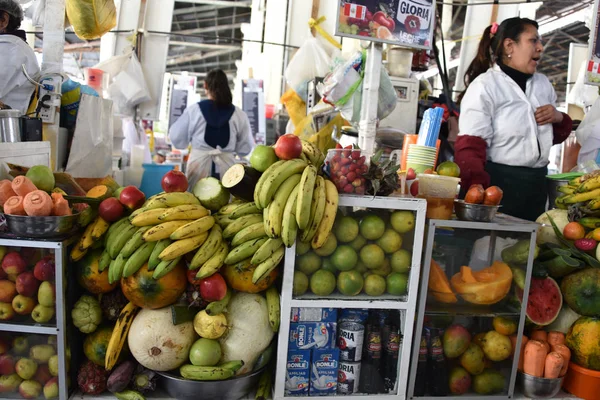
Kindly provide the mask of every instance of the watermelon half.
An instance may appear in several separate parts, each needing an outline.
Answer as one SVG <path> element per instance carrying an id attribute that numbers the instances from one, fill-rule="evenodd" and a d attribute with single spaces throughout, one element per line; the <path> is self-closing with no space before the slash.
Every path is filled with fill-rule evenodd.
<path id="1" fill-rule="evenodd" d="M 557 317 L 561 311 L 563 300 L 562 294 L 559 286 L 554 279 L 549 277 L 543 278 L 536 278 L 532 277 L 530 287 L 527 308 L 526 312 L 528 320 L 532 323 L 538 326 L 545 326 L 551 324 Z M 516 287 L 516 294 L 522 302 L 523 292 L 520 288 Z"/>

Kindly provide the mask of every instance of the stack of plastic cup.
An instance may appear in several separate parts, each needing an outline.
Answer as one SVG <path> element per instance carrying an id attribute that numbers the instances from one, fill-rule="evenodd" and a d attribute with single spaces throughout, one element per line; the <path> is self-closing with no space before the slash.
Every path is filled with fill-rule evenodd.
<path id="1" fill-rule="evenodd" d="M 433 169 L 435 167 L 437 150 L 436 147 L 431 147 L 414 144 L 410 144 L 408 149 L 407 162 L 407 168 L 411 168 L 417 173 L 422 173 L 429 169 Z"/>

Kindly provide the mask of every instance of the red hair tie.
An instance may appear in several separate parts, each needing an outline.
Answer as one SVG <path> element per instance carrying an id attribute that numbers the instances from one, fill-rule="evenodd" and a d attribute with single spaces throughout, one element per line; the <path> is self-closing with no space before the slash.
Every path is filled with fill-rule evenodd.
<path id="1" fill-rule="evenodd" d="M 494 22 L 491 26 L 490 32 L 491 36 L 493 36 L 497 33 L 499 25 L 497 24 L 499 23 Z"/>

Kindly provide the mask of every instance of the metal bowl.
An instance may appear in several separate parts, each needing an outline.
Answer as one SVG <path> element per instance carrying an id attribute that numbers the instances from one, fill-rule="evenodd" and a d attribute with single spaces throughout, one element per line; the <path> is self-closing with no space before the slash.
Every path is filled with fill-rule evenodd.
<path id="1" fill-rule="evenodd" d="M 236 400 L 245 396 L 253 390 L 257 385 L 264 367 L 251 373 L 225 380 L 217 381 L 196 381 L 184 379 L 177 375 L 166 372 L 156 372 L 159 376 L 159 383 L 165 390 L 170 397 L 180 400 L 195 400 L 201 397 L 204 400 Z"/>
<path id="2" fill-rule="evenodd" d="M 66 216 L 48 216 L 46 217 L 22 216 L 3 214 L 9 231 L 15 235 L 23 237 L 47 239 L 57 239 L 67 237 L 76 232 L 80 227 L 78 221 L 78 214 Z"/>
<path id="3" fill-rule="evenodd" d="M 560 391 L 564 377 L 557 378 L 553 379 L 536 377 L 518 371 L 518 381 L 525 397 L 536 399 L 537 398 L 552 398 Z"/>
<path id="4" fill-rule="evenodd" d="M 495 206 L 479 204 L 469 204 L 464 202 L 464 200 L 460 200 L 456 199 L 454 202 L 454 207 L 457 218 L 461 220 L 467 221 L 486 222 L 490 222 L 495 216 L 497 211 L 501 206 Z"/>

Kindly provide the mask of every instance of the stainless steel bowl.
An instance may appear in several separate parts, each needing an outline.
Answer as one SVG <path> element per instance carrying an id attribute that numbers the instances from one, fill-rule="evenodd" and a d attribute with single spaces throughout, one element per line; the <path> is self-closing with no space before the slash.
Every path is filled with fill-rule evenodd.
<path id="1" fill-rule="evenodd" d="M 24 216 L 20 216 L 4 214 L 9 231 L 15 235 L 24 237 L 48 239 L 55 239 L 64 238 L 76 232 L 80 227 L 78 221 L 78 214 L 67 216 L 50 216 L 44 217 Z"/>
<path id="2" fill-rule="evenodd" d="M 534 376 L 523 373 L 519 371 L 518 374 L 518 381 L 525 397 L 534 399 L 539 398 L 552 398 L 560 391 L 564 377 L 554 379 L 534 377 Z"/>
<path id="3" fill-rule="evenodd" d="M 195 400 L 199 398 L 203 400 L 236 400 L 245 396 L 253 390 L 257 385 L 264 367 L 248 374 L 221 381 L 196 381 L 183 379 L 179 376 L 166 372 L 156 372 L 159 376 L 159 383 L 165 390 L 170 397 L 180 400 Z"/>
<path id="4" fill-rule="evenodd" d="M 497 211 L 501 206 L 495 206 L 479 204 L 469 204 L 464 202 L 464 200 L 460 200 L 456 199 L 454 202 L 454 207 L 457 218 L 461 220 L 467 221 L 486 222 L 490 222 L 495 216 Z"/>
<path id="5" fill-rule="evenodd" d="M 570 180 L 566 179 L 551 179 L 546 176 L 547 192 L 548 196 L 549 208 L 552 209 L 556 208 L 555 202 L 556 198 L 562 194 L 557 191 L 558 187 L 568 185 Z"/>

